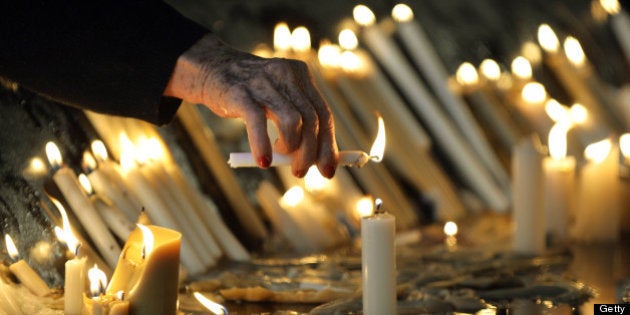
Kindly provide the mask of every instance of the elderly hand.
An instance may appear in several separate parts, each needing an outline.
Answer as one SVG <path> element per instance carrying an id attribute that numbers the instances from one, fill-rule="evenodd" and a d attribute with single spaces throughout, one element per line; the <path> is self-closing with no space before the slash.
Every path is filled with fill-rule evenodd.
<path id="1" fill-rule="evenodd" d="M 220 117 L 241 118 L 245 121 L 252 154 L 260 167 L 265 168 L 270 167 L 272 156 L 272 148 L 268 134 L 266 120 L 271 118 L 280 133 L 273 150 L 277 152 L 292 155 L 292 173 L 298 177 L 303 177 L 311 165 L 316 164 L 321 174 L 329 179 L 334 175 L 338 160 L 338 151 L 334 134 L 334 125 L 330 109 L 313 84 L 306 63 L 297 60 L 274 58 L 268 59 L 259 57 L 230 48 L 213 35 L 208 34 L 179 57 L 172 76 L 164 94 L 180 98 L 190 102 L 204 104 Z"/>

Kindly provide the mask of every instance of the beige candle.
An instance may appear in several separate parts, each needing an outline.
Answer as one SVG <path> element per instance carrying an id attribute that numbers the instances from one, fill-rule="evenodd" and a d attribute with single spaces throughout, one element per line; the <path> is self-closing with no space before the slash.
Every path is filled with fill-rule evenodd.
<path id="1" fill-rule="evenodd" d="M 22 259 L 18 259 L 19 255 L 17 248 L 9 235 L 5 234 L 6 247 L 10 257 L 13 259 L 14 263 L 10 263 L 9 269 L 16 277 L 20 282 L 23 285 L 33 293 L 38 296 L 44 296 L 50 293 L 50 289 L 40 276 Z"/>
<path id="2" fill-rule="evenodd" d="M 56 145 L 52 142 L 46 143 L 46 151 L 50 162 L 53 168 L 57 168 L 53 176 L 53 180 L 74 212 L 76 216 L 84 227 L 91 240 L 97 247 L 101 255 L 110 266 L 115 266 L 118 260 L 120 253 L 120 247 L 93 205 L 91 203 L 87 195 L 81 186 L 73 170 L 62 164 L 61 155 Z"/>
<path id="3" fill-rule="evenodd" d="M 106 291 L 108 295 L 115 295 L 120 291 L 124 292 L 125 300 L 129 302 L 130 313 L 137 315 L 171 315 L 176 313 L 177 309 L 179 262 L 180 252 L 181 234 L 176 231 L 156 226 L 145 226 L 139 225 L 137 229 L 132 232 L 123 249 L 121 259 L 115 270 L 110 283 Z"/>

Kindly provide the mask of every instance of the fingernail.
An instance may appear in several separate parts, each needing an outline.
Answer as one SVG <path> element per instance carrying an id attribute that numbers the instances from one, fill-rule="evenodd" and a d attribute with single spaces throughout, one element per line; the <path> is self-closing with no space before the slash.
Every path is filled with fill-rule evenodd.
<path id="1" fill-rule="evenodd" d="M 260 157 L 258 162 L 259 164 L 262 168 L 266 168 L 270 167 L 271 163 L 271 158 L 268 156 L 264 156 Z"/>
<path id="2" fill-rule="evenodd" d="M 332 178 L 335 175 L 336 169 L 335 167 L 331 165 L 327 165 L 324 169 L 324 173 L 323 175 L 328 178 Z"/>
<path id="3" fill-rule="evenodd" d="M 304 170 L 296 170 L 298 171 L 294 171 L 294 176 L 299 177 L 297 178 L 301 178 L 305 176 L 306 175 L 306 171 Z"/>

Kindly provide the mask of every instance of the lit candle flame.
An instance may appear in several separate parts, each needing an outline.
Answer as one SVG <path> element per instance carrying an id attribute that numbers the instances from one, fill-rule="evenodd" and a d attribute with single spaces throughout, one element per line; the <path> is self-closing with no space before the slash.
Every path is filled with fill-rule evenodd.
<path id="1" fill-rule="evenodd" d="M 96 160 L 93 155 L 89 152 L 85 151 L 83 155 L 82 165 L 85 171 L 89 173 L 96 169 L 97 168 L 97 164 Z"/>
<path id="2" fill-rule="evenodd" d="M 545 87 L 541 83 L 535 82 L 529 82 L 522 88 L 521 95 L 524 100 L 530 103 L 541 103 L 545 101 L 547 97 L 547 93 Z"/>
<path id="3" fill-rule="evenodd" d="M 501 70 L 499 65 L 495 60 L 491 59 L 485 59 L 481 62 L 480 67 L 480 71 L 483 76 L 487 79 L 493 81 L 498 81 L 500 78 L 501 74 Z"/>
<path id="4" fill-rule="evenodd" d="M 591 144 L 590 144 L 585 148 L 584 153 L 585 158 L 595 163 L 600 163 L 606 159 L 612 148 L 612 144 L 610 139 L 605 139 Z"/>
<path id="5" fill-rule="evenodd" d="M 554 53 L 559 50 L 559 40 L 557 36 L 553 30 L 549 25 L 544 23 L 539 26 L 537 35 L 538 37 L 538 41 L 540 45 L 545 51 Z"/>
<path id="6" fill-rule="evenodd" d="M 88 177 L 84 174 L 82 173 L 78 175 L 78 180 L 83 189 L 85 190 L 88 195 L 92 195 L 94 193 L 93 188 Z"/>
<path id="7" fill-rule="evenodd" d="M 293 207 L 297 205 L 303 200 L 305 196 L 304 191 L 301 187 L 297 186 L 293 186 L 285 192 L 281 199 L 281 203 L 284 205 L 288 206 Z"/>
<path id="8" fill-rule="evenodd" d="M 528 59 L 522 56 L 518 56 L 514 58 L 511 64 L 511 70 L 514 75 L 519 78 L 524 80 L 528 80 L 532 78 L 532 68 L 531 64 Z"/>
<path id="9" fill-rule="evenodd" d="M 13 261 L 17 261 L 19 257 L 19 253 L 17 248 L 15 244 L 9 234 L 5 234 L 5 240 L 7 251 L 9 255 Z"/>
<path id="10" fill-rule="evenodd" d="M 478 74 L 475 67 L 469 62 L 463 62 L 459 67 L 456 72 L 456 79 L 458 83 L 464 86 L 471 86 L 477 84 L 479 79 Z"/>
<path id="11" fill-rule="evenodd" d="M 572 121 L 569 108 L 564 106 L 554 99 L 549 99 L 545 104 L 545 110 L 547 114 L 551 120 L 568 128 L 572 125 Z"/>
<path id="12" fill-rule="evenodd" d="M 371 196 L 364 196 L 357 201 L 355 206 L 356 212 L 361 218 L 370 216 L 373 214 L 374 210 L 374 202 Z"/>
<path id="13" fill-rule="evenodd" d="M 580 124 L 585 123 L 588 118 L 588 110 L 582 105 L 578 103 L 575 103 L 570 107 L 569 112 L 571 119 L 572 122 L 576 124 Z"/>
<path id="14" fill-rule="evenodd" d="M 578 67 L 584 65 L 586 61 L 586 57 L 583 50 L 581 45 L 575 37 L 569 36 L 565 40 L 563 46 L 567 58 L 574 66 Z"/>
<path id="15" fill-rule="evenodd" d="M 62 164 L 62 157 L 59 149 L 55 143 L 51 141 L 50 141 L 46 143 L 45 148 L 46 154 L 48 159 L 51 166 L 55 169 L 59 168 Z"/>
<path id="16" fill-rule="evenodd" d="M 136 165 L 136 149 L 133 143 L 125 133 L 120 133 L 119 139 L 121 147 L 120 162 L 121 168 L 124 170 L 129 170 Z"/>
<path id="17" fill-rule="evenodd" d="M 93 140 L 91 144 L 91 149 L 94 156 L 95 157 L 100 161 L 104 161 L 108 159 L 108 153 L 104 143 L 100 140 Z"/>
<path id="18" fill-rule="evenodd" d="M 619 139 L 620 148 L 623 156 L 627 159 L 630 159 L 630 133 L 626 133 L 622 135 L 621 135 Z"/>
<path id="19" fill-rule="evenodd" d="M 303 26 L 301 26 L 294 29 L 294 30 L 291 34 L 291 46 L 294 52 L 308 52 L 311 48 L 311 41 L 310 34 L 307 28 Z"/>
<path id="20" fill-rule="evenodd" d="M 555 124 L 550 130 L 548 137 L 548 147 L 549 153 L 552 159 L 557 160 L 561 160 L 566 157 L 567 147 L 567 127 L 560 124 Z"/>
<path id="21" fill-rule="evenodd" d="M 153 138 L 142 138 L 136 151 L 137 156 L 139 152 L 143 152 L 142 159 L 145 163 L 148 160 L 158 161 L 162 159 L 165 155 L 164 150 L 160 142 L 157 138 L 151 137 Z"/>
<path id="22" fill-rule="evenodd" d="M 215 302 L 205 297 L 205 296 L 198 292 L 194 292 L 193 294 L 196 299 L 205 307 L 214 314 L 219 315 L 227 315 L 228 313 L 227 309 L 222 305 Z"/>
<path id="23" fill-rule="evenodd" d="M 138 228 L 140 228 L 141 231 L 143 236 L 143 241 L 142 256 L 144 259 L 148 258 L 150 254 L 153 249 L 154 243 L 154 237 L 150 229 L 144 225 L 142 224 L 137 224 Z"/>
<path id="24" fill-rule="evenodd" d="M 443 228 L 445 235 L 450 237 L 455 236 L 458 232 L 458 227 L 456 223 L 452 221 L 447 221 L 449 222 L 446 222 Z"/>
<path id="25" fill-rule="evenodd" d="M 275 25 L 274 32 L 274 38 L 273 43 L 275 51 L 288 51 L 291 47 L 291 32 L 288 26 L 285 22 L 281 22 Z"/>
<path id="26" fill-rule="evenodd" d="M 340 46 L 324 41 L 320 45 L 318 52 L 318 59 L 321 65 L 325 67 L 330 67 L 335 68 L 339 66 L 340 62 L 341 49 Z"/>
<path id="27" fill-rule="evenodd" d="M 374 14 L 371 9 L 364 5 L 358 5 L 353 8 L 353 17 L 354 19 L 357 23 L 358 24 L 362 26 L 370 26 L 374 24 L 376 20 L 376 18 Z"/>
<path id="28" fill-rule="evenodd" d="M 599 2 L 603 9 L 609 14 L 614 15 L 620 12 L 621 8 L 620 4 L 618 0 L 600 0 Z"/>
<path id="29" fill-rule="evenodd" d="M 104 293 L 107 286 L 107 279 L 106 275 L 103 270 L 101 270 L 95 263 L 94 266 L 88 270 L 88 277 L 90 284 L 90 292 L 93 298 L 101 295 Z"/>
<path id="30" fill-rule="evenodd" d="M 386 141 L 386 136 L 384 122 L 381 116 L 379 114 L 378 119 L 378 131 L 373 144 L 370 150 L 369 156 L 373 161 L 377 162 L 381 162 L 384 154 Z"/>
<path id="31" fill-rule="evenodd" d="M 521 53 L 530 63 L 535 64 L 539 64 L 542 60 L 542 56 L 541 47 L 535 43 L 531 41 L 527 41 L 522 44 L 521 49 Z"/>
<path id="32" fill-rule="evenodd" d="M 78 255 L 80 244 L 79 240 L 75 236 L 71 229 L 69 219 L 66 211 L 62 204 L 56 199 L 51 197 L 50 199 L 59 211 L 62 219 L 62 231 L 61 235 L 56 235 L 60 240 L 65 243 L 68 248 L 75 256 Z"/>
<path id="33" fill-rule="evenodd" d="M 304 181 L 306 190 L 314 192 L 320 191 L 324 189 L 330 180 L 321 175 L 317 167 L 313 165 L 309 169 L 304 177 Z"/>
<path id="34" fill-rule="evenodd" d="M 408 5 L 400 3 L 396 5 L 395 5 L 392 10 L 392 16 L 395 21 L 400 22 L 408 22 L 414 19 L 414 15 L 412 10 Z"/>
<path id="35" fill-rule="evenodd" d="M 339 34 L 338 38 L 339 44 L 342 49 L 349 50 L 353 50 L 357 48 L 358 46 L 358 40 L 356 34 L 350 29 L 343 29 Z"/>
<path id="36" fill-rule="evenodd" d="M 359 56 L 353 51 L 344 51 L 340 56 L 340 64 L 343 70 L 351 73 L 356 72 L 361 69 L 362 62 Z"/>

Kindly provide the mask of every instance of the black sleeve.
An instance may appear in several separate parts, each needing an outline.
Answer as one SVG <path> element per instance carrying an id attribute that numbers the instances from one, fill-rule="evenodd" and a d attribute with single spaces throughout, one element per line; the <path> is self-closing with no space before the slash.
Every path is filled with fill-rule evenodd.
<path id="1" fill-rule="evenodd" d="M 209 31 L 182 16 L 169 5 L 158 0 L 137 1 L 133 0 L 74 0 L 54 1 L 17 0 L 13 1 L 0 1 L 0 75 L 29 89 L 66 104 L 99 112 L 138 118 L 161 125 L 171 120 L 178 107 L 180 101 L 162 95 L 178 56 Z"/>

